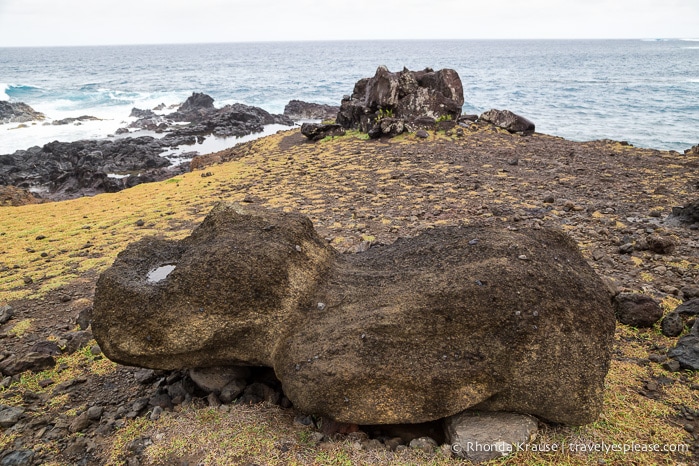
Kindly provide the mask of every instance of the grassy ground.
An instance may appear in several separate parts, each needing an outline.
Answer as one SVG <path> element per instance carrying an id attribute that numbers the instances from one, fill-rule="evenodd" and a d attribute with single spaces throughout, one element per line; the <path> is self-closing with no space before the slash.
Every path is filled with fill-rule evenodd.
<path id="1" fill-rule="evenodd" d="M 162 182 L 140 185 L 126 191 L 63 202 L 0 209 L 0 305 L 21 300 L 43 301 L 53 291 L 105 269 L 128 243 L 149 234 L 174 239 L 186 237 L 218 200 L 249 202 L 304 213 L 312 219 L 318 231 L 340 250 L 350 251 L 363 242 L 390 242 L 399 236 L 412 235 L 433 225 L 462 223 L 473 217 L 511 220 L 512 214 L 498 214 L 494 207 L 514 208 L 516 213 L 540 207 L 540 202 L 526 191 L 543 192 L 545 181 L 515 179 L 494 160 L 467 171 L 450 161 L 450 154 L 464 154 L 478 146 L 475 134 L 459 142 L 440 134 L 423 143 L 408 135 L 386 142 L 366 141 L 354 134 L 314 144 L 290 143 L 286 133 L 252 142 L 236 149 L 232 160 Z M 125 422 L 115 435 L 100 440 L 104 463 L 121 464 L 135 438 L 151 439 L 142 456 L 147 464 L 199 464 L 315 464 L 322 465 L 383 464 L 441 465 L 458 463 L 442 453 L 365 451 L 354 437 L 316 444 L 309 428 L 293 424 L 293 413 L 271 406 L 232 406 L 219 411 L 195 402 L 153 421 L 142 418 Z M 495 464 L 531 465 L 552 464 L 575 465 L 600 464 L 693 464 L 691 453 L 641 452 L 583 452 L 580 444 L 669 446 L 694 443 L 678 416 L 682 406 L 699 408 L 698 375 L 690 372 L 668 373 L 658 365 L 641 363 L 652 349 L 672 347 L 676 341 L 662 336 L 657 328 L 639 330 L 619 325 L 616 333 L 615 354 L 608 377 L 603 412 L 597 422 L 583 427 L 545 426 L 535 444 L 541 446 L 559 445 L 561 452 L 519 452 Z M 57 383 L 79 377 L 100 377 L 117 372 L 117 365 L 82 351 L 58 361 L 64 370 L 24 376 L 14 387 L 40 394 L 51 390 L 38 384 L 49 377 Z M 38 324 L 31 317 L 9 323 L 5 332 L 20 340 Z M 623 218 L 592 210 L 587 217 L 590 223 L 606 216 L 605 226 L 623 231 Z M 502 137 L 493 148 L 494 153 L 518 152 L 518 140 Z M 49 409 L 70 417 L 78 410 L 59 397 L 52 400 Z M 641 395 L 645 382 L 663 379 L 658 397 Z M 581 234 L 576 238 L 587 255 L 595 242 Z M 9 447 L 16 438 L 0 431 L 0 450 Z M 608 150 L 623 157 L 635 149 L 610 145 Z M 666 201 L 654 201 L 649 194 L 648 208 L 667 209 Z M 36 450 L 57 451 L 56 443 L 36 444 Z M 663 301 L 668 311 L 680 302 L 669 297 Z M 686 188 L 670 186 L 674 196 L 681 196 Z M 23 405 L 19 395 L 2 403 Z M 638 270 L 636 284 L 640 290 L 644 277 Z M 578 231 L 567 222 L 564 227 L 575 236 Z M 552 215 L 565 215 L 559 205 Z M 695 269 L 694 263 L 677 265 Z M 425 170 L 432 175 L 423 181 Z M 558 220 L 544 217 L 544 223 Z M 557 182 L 571 181 L 559 176 Z M 645 156 L 642 150 L 632 156 Z"/>

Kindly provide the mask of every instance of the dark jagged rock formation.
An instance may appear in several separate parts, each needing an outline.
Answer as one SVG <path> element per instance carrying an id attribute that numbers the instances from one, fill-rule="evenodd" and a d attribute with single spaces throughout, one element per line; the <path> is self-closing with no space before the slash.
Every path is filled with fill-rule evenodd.
<path id="1" fill-rule="evenodd" d="M 56 200 L 117 191 L 144 182 L 161 180 L 183 172 L 187 169 L 187 164 L 170 169 L 166 168 L 171 162 L 158 155 L 167 149 L 201 142 L 206 135 L 229 136 L 240 136 L 263 131 L 264 125 L 275 124 L 294 125 L 290 119 L 281 115 L 273 115 L 262 109 L 241 104 L 228 105 L 216 110 L 209 95 L 194 92 L 175 112 L 162 117 L 149 110 L 132 109 L 131 116 L 140 118 L 128 127 L 168 133 L 161 139 L 149 137 L 123 138 L 112 140 L 88 140 L 69 143 L 53 142 L 41 147 L 35 147 L 0 156 L 0 185 L 11 185 L 26 189 L 33 189 L 45 193 L 45 197 Z M 89 115 L 57 121 L 52 124 L 67 124 L 96 119 Z M 22 104 L 11 104 L 0 102 L 3 106 L 11 105 L 13 109 L 30 108 Z M 110 173 L 130 175 L 126 178 L 107 177 Z M 130 132 L 125 127 L 116 132 L 122 134 Z M 183 127 L 180 122 L 189 122 Z"/>
<path id="2" fill-rule="evenodd" d="M 307 120 L 334 120 L 341 107 L 314 103 L 311 103 L 298 100 L 292 100 L 285 106 L 283 115 L 294 121 Z"/>
<path id="3" fill-rule="evenodd" d="M 527 119 L 508 110 L 503 110 L 491 109 L 480 116 L 479 120 L 482 121 L 487 122 L 511 132 L 531 132 L 535 130 L 535 124 Z"/>
<path id="4" fill-rule="evenodd" d="M 602 282 L 586 262 L 571 239 L 560 231 L 525 229 L 515 231 L 493 226 L 443 227 L 358 254 L 340 255 L 318 236 L 306 216 L 219 203 L 190 237 L 178 242 L 149 237 L 129 246 L 97 281 L 92 325 L 95 337 L 106 357 L 124 364 L 159 369 L 198 368 L 242 365 L 271 367 L 283 385 L 285 394 L 298 409 L 348 423 L 365 424 L 419 423 L 449 416 L 474 406 L 482 410 L 528 413 L 556 422 L 579 425 L 593 421 L 601 410 L 604 378 L 608 369 L 615 325 L 610 299 Z"/>
<path id="5" fill-rule="evenodd" d="M 166 169 L 171 162 L 158 155 L 169 147 L 195 143 L 192 138 L 169 138 L 157 139 L 147 136 L 135 138 L 125 138 L 113 140 L 89 140 L 67 143 L 55 141 L 40 147 L 36 146 L 26 150 L 17 151 L 12 154 L 0 155 L 0 185 L 11 185 L 26 189 L 37 188 L 48 193 L 44 195 L 51 199 L 63 199 L 96 194 L 102 192 L 114 192 L 147 180 L 153 181 L 167 178 L 183 171 L 186 167 L 180 167 L 173 170 Z M 111 173 L 139 173 L 140 175 L 119 179 L 107 177 Z"/>
<path id="6" fill-rule="evenodd" d="M 309 139 L 313 141 L 317 141 L 329 136 L 341 136 L 345 134 L 345 130 L 340 125 L 334 124 L 325 124 L 303 123 L 301 127 L 301 133 Z"/>
<path id="7" fill-rule="evenodd" d="M 217 109 L 213 105 L 214 99 L 203 93 L 193 93 L 176 111 L 164 116 L 159 116 L 152 112 L 136 109 L 132 110 L 132 116 L 136 116 L 140 119 L 130 124 L 128 127 L 146 129 L 161 132 L 167 132 L 174 136 L 196 136 L 200 137 L 211 135 L 222 137 L 234 136 L 238 137 L 263 131 L 264 125 L 277 124 L 292 126 L 294 121 L 283 115 L 274 115 L 260 108 L 237 103 Z M 190 124 L 184 126 L 174 124 L 178 122 L 186 122 Z"/>
<path id="8" fill-rule="evenodd" d="M 682 369 L 699 371 L 699 320 L 696 320 L 689 334 L 679 339 L 677 346 L 668 352 L 668 356 L 676 360 Z"/>
<path id="9" fill-rule="evenodd" d="M 375 77 L 362 79 L 356 83 L 352 95 L 343 99 L 337 118 L 337 123 L 348 129 L 357 129 L 374 137 L 398 134 L 406 129 L 411 131 L 420 126 L 415 121 L 428 116 L 436 121 L 443 120 L 458 121 L 464 101 L 462 84 L 457 72 L 451 69 L 443 69 L 436 72 L 428 68 L 422 71 L 410 71 L 406 69 L 400 72 L 392 73 L 386 67 L 382 66 L 377 69 Z M 380 124 L 385 117 L 393 120 L 387 124 Z"/>
<path id="10" fill-rule="evenodd" d="M 36 111 L 27 104 L 20 102 L 16 102 L 0 101 L 0 124 L 11 123 L 20 123 L 32 121 L 43 120 L 46 118 L 44 114 Z"/>

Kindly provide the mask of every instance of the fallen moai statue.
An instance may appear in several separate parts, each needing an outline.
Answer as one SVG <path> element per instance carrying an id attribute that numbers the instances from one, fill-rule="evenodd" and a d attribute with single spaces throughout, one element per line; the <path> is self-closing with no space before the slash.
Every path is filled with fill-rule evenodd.
<path id="1" fill-rule="evenodd" d="M 578 425 L 594 421 L 602 408 L 604 378 L 609 367 L 615 320 L 609 295 L 572 240 L 559 230 L 509 230 L 499 226 L 438 227 L 388 246 L 378 246 L 357 254 L 339 254 L 317 235 L 309 219 L 302 215 L 222 203 L 186 238 L 178 242 L 149 237 L 128 246 L 98 280 L 94 303 L 93 332 L 105 355 L 118 363 L 157 369 L 170 369 L 239 366 L 265 366 L 273 368 L 287 396 L 299 410 L 354 424 L 418 423 L 443 418 L 470 408 L 531 414 L 555 422 Z"/>

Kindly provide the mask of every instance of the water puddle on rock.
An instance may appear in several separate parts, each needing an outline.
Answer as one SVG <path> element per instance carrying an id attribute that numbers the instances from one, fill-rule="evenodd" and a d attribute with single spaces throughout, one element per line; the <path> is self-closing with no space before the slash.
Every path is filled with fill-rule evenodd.
<path id="1" fill-rule="evenodd" d="M 175 265 L 164 265 L 153 270 L 148 273 L 147 278 L 148 283 L 157 283 L 165 279 L 176 267 Z"/>

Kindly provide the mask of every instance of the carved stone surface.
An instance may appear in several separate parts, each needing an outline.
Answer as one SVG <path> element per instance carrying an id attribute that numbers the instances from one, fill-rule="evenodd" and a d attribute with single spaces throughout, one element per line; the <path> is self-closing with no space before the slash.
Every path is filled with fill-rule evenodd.
<path id="1" fill-rule="evenodd" d="M 127 247 L 97 282 L 92 325 L 95 337 L 106 356 L 120 363 L 157 369 L 195 368 L 244 365 L 273 367 L 287 397 L 303 412 L 327 416 L 340 422 L 360 424 L 420 423 L 453 415 L 474 406 L 481 410 L 529 413 L 557 423 L 582 424 L 594 421 L 602 407 L 603 380 L 608 370 L 615 323 L 609 295 L 572 240 L 559 230 L 513 230 L 492 226 L 442 227 L 357 254 L 339 254 L 317 235 L 308 219 L 300 215 L 232 204 L 218 204 L 190 237 L 176 242 L 149 237 Z"/>

